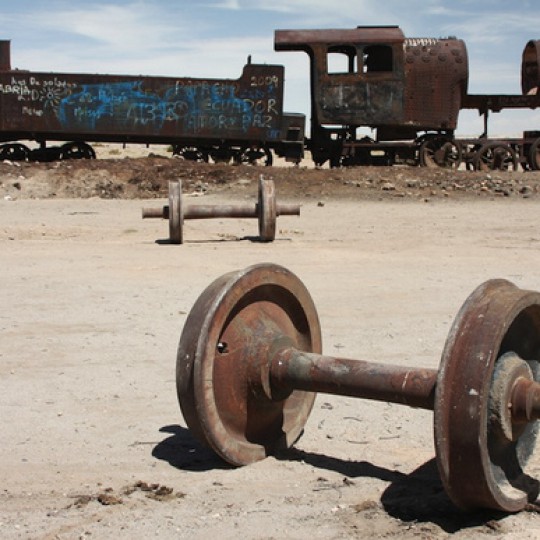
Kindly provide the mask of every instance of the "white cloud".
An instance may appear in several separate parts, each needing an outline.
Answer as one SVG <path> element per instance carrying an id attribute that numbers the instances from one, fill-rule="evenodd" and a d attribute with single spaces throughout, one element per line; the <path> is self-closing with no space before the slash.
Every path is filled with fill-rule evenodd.
<path id="1" fill-rule="evenodd" d="M 204 4 L 206 7 L 232 10 L 237 11 L 241 9 L 239 0 L 223 0 L 217 2 Z"/>
<path id="2" fill-rule="evenodd" d="M 151 47 L 177 36 L 178 41 L 183 33 L 191 33 L 193 26 L 190 21 L 183 21 L 179 19 L 172 21 L 166 17 L 160 11 L 143 2 L 137 2 L 123 5 L 93 5 L 90 9 L 77 7 L 55 11 L 44 10 L 40 11 L 23 13 L 21 24 L 32 24 L 32 20 L 38 20 L 41 31 L 57 32 L 61 36 L 71 35 L 93 40 L 96 44 L 110 47 L 114 50 L 121 51 L 142 48 L 148 44 Z"/>

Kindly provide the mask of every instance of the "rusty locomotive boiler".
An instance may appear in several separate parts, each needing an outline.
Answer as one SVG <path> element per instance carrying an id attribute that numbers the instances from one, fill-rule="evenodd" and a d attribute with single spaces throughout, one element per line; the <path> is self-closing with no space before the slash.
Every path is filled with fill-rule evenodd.
<path id="1" fill-rule="evenodd" d="M 283 113 L 284 67 L 277 65 L 246 64 L 239 79 L 208 79 L 29 72 L 11 68 L 10 42 L 3 39 L 0 43 L 0 142 L 0 159 L 40 159 L 95 157 L 94 149 L 87 142 L 150 143 L 173 145 L 175 153 L 190 159 L 248 162 L 261 159 L 270 165 L 273 152 L 292 161 L 299 161 L 303 154 L 305 116 Z M 32 153 L 20 140 L 38 141 L 40 148 Z M 47 148 L 47 141 L 68 141 L 60 146 Z"/>
<path id="2" fill-rule="evenodd" d="M 308 53 L 310 64 L 311 113 L 310 135 L 307 145 L 315 162 L 320 165 L 328 161 L 332 166 L 349 165 L 390 165 L 396 163 L 406 163 L 430 166 L 457 167 L 464 161 L 468 168 L 517 168 L 519 163 L 525 168 L 540 169 L 539 131 L 524 132 L 523 139 L 490 140 L 487 133 L 487 120 L 489 111 L 497 112 L 505 108 L 537 108 L 540 104 L 536 90 L 540 84 L 538 72 L 540 41 L 530 41 L 524 50 L 522 64 L 522 81 L 523 95 L 468 95 L 468 57 L 465 43 L 461 39 L 406 38 L 398 26 L 381 27 L 360 27 L 344 30 L 276 30 L 274 46 L 276 51 L 302 51 Z M 465 108 L 476 109 L 484 116 L 484 132 L 479 138 L 456 140 L 454 136 L 460 111 Z M 367 136 L 358 128 L 371 128 L 375 136 Z"/>

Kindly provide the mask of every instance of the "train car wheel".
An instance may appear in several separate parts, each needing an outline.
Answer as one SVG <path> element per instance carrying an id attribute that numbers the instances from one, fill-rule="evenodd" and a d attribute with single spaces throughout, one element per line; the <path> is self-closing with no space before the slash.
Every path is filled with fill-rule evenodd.
<path id="1" fill-rule="evenodd" d="M 30 149 L 26 146 L 22 144 L 18 143 L 7 143 L 9 144 L 0 145 L 0 160 L 21 161 L 27 161 L 30 154 Z"/>
<path id="2" fill-rule="evenodd" d="M 214 163 L 221 163 L 226 164 L 230 163 L 234 156 L 234 152 L 230 147 L 224 146 L 217 146 L 209 149 L 209 156 Z"/>
<path id="3" fill-rule="evenodd" d="M 189 161 L 202 162 L 207 163 L 209 160 L 209 156 L 207 151 L 194 147 L 184 147 L 176 145 L 173 148 L 173 156 L 181 158 Z"/>
<path id="4" fill-rule="evenodd" d="M 420 145 L 419 156 L 420 165 L 425 167 L 432 168 L 438 167 L 447 168 L 452 168 L 457 169 L 460 165 L 462 161 L 462 152 L 461 145 L 456 141 L 448 139 L 444 137 L 434 137 L 426 140 Z"/>
<path id="5" fill-rule="evenodd" d="M 268 166 L 272 166 L 273 162 L 273 156 L 271 150 L 266 147 L 258 147 L 254 148 L 247 148 L 243 149 L 233 157 L 236 164 L 240 164 Z"/>
<path id="6" fill-rule="evenodd" d="M 506 171 L 511 170 L 516 171 L 518 167 L 518 160 L 515 152 L 508 144 L 496 143 L 488 143 L 482 146 L 476 153 L 473 160 L 474 169 L 478 171 L 497 170 Z"/>
<path id="7" fill-rule="evenodd" d="M 529 153 L 529 164 L 532 170 L 540 170 L 540 137 L 533 142 L 530 148 Z"/>
<path id="8" fill-rule="evenodd" d="M 64 160 L 69 159 L 95 159 L 96 155 L 95 151 L 87 142 L 68 142 L 61 146 L 60 151 L 60 159 Z"/>

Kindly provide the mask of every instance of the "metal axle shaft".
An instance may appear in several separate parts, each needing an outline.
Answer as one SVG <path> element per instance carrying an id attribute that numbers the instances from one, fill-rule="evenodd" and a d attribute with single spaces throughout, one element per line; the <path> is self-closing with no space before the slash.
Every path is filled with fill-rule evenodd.
<path id="1" fill-rule="evenodd" d="M 188 206 L 184 209 L 183 216 L 184 219 L 200 219 L 223 218 L 257 218 L 259 214 L 258 202 L 253 204 L 233 205 L 210 205 L 204 204 L 200 205 Z M 142 218 L 157 218 L 168 219 L 169 215 L 169 205 L 159 208 L 143 208 L 142 213 Z M 296 204 L 288 204 L 280 203 L 276 205 L 276 216 L 287 215 L 300 215 L 300 206 Z"/>
<path id="2" fill-rule="evenodd" d="M 292 348 L 280 350 L 270 363 L 270 384 L 281 391 L 294 389 L 390 402 L 431 410 L 434 408 L 434 397 L 438 370 L 413 368 L 332 357 L 299 351 Z"/>
<path id="3" fill-rule="evenodd" d="M 401 404 L 433 411 L 438 371 L 433 369 L 423 369 L 326 356 L 300 351 L 293 348 L 282 348 L 270 361 L 269 376 L 270 386 L 278 396 L 296 389 L 300 390 L 353 397 Z M 513 386 L 508 405 L 514 423 L 525 423 L 540 419 L 540 383 L 524 378 L 519 378 Z"/>

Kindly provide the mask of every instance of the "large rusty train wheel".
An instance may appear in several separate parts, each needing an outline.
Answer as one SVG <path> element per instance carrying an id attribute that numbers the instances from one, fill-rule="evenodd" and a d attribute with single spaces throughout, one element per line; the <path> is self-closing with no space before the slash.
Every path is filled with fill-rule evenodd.
<path id="1" fill-rule="evenodd" d="M 169 181 L 169 205 L 168 209 L 169 225 L 169 241 L 174 244 L 183 244 L 183 224 L 184 218 L 183 214 L 182 193 L 182 186 L 181 181 Z"/>
<path id="2" fill-rule="evenodd" d="M 421 144 L 419 150 L 419 157 L 420 165 L 425 167 L 432 168 L 440 167 L 445 168 L 452 168 L 457 169 L 460 165 L 462 161 L 462 151 L 461 146 L 457 141 L 449 139 L 445 137 L 430 137 Z"/>
<path id="3" fill-rule="evenodd" d="M 530 167 L 534 170 L 540 170 L 540 137 L 533 142 L 530 148 L 529 153 L 529 157 L 528 155 Z"/>
<path id="4" fill-rule="evenodd" d="M 512 512 L 522 510 L 527 503 L 536 499 L 539 492 L 539 482 L 527 473 L 527 463 L 535 446 L 538 430 L 538 422 L 521 422 L 512 417 L 510 405 L 516 381 L 538 381 L 540 372 L 540 293 L 520 289 L 506 280 L 491 280 L 477 288 L 469 297 L 458 314 L 446 342 L 438 375 L 435 400 L 434 424 L 438 466 L 445 489 L 455 505 L 467 509 L 480 507 Z"/>
<path id="5" fill-rule="evenodd" d="M 475 154 L 473 158 L 473 165 L 475 170 L 480 171 L 496 170 L 505 171 L 511 170 L 516 171 L 518 167 L 518 160 L 515 152 L 508 144 L 493 142 L 484 144 Z"/>
<path id="6" fill-rule="evenodd" d="M 257 205 L 258 219 L 259 237 L 262 242 L 271 242 L 275 239 L 276 231 L 276 224 L 277 210 L 274 181 L 266 180 L 261 176 L 259 180 L 258 193 L 258 201 Z"/>
<path id="7" fill-rule="evenodd" d="M 268 344 L 274 342 L 276 338 L 285 339 L 294 347 L 307 352 L 321 352 L 321 332 L 317 313 L 309 292 L 298 278 L 285 268 L 272 264 L 261 264 L 221 276 L 205 290 L 193 306 L 185 324 L 178 349 L 176 375 L 178 400 L 185 420 L 189 428 L 199 441 L 212 449 L 226 461 L 234 465 L 242 465 L 260 460 L 280 449 L 290 447 L 300 436 L 313 405 L 316 393 L 294 391 L 280 399 L 270 399 L 261 382 L 261 360 L 268 357 Z"/>

